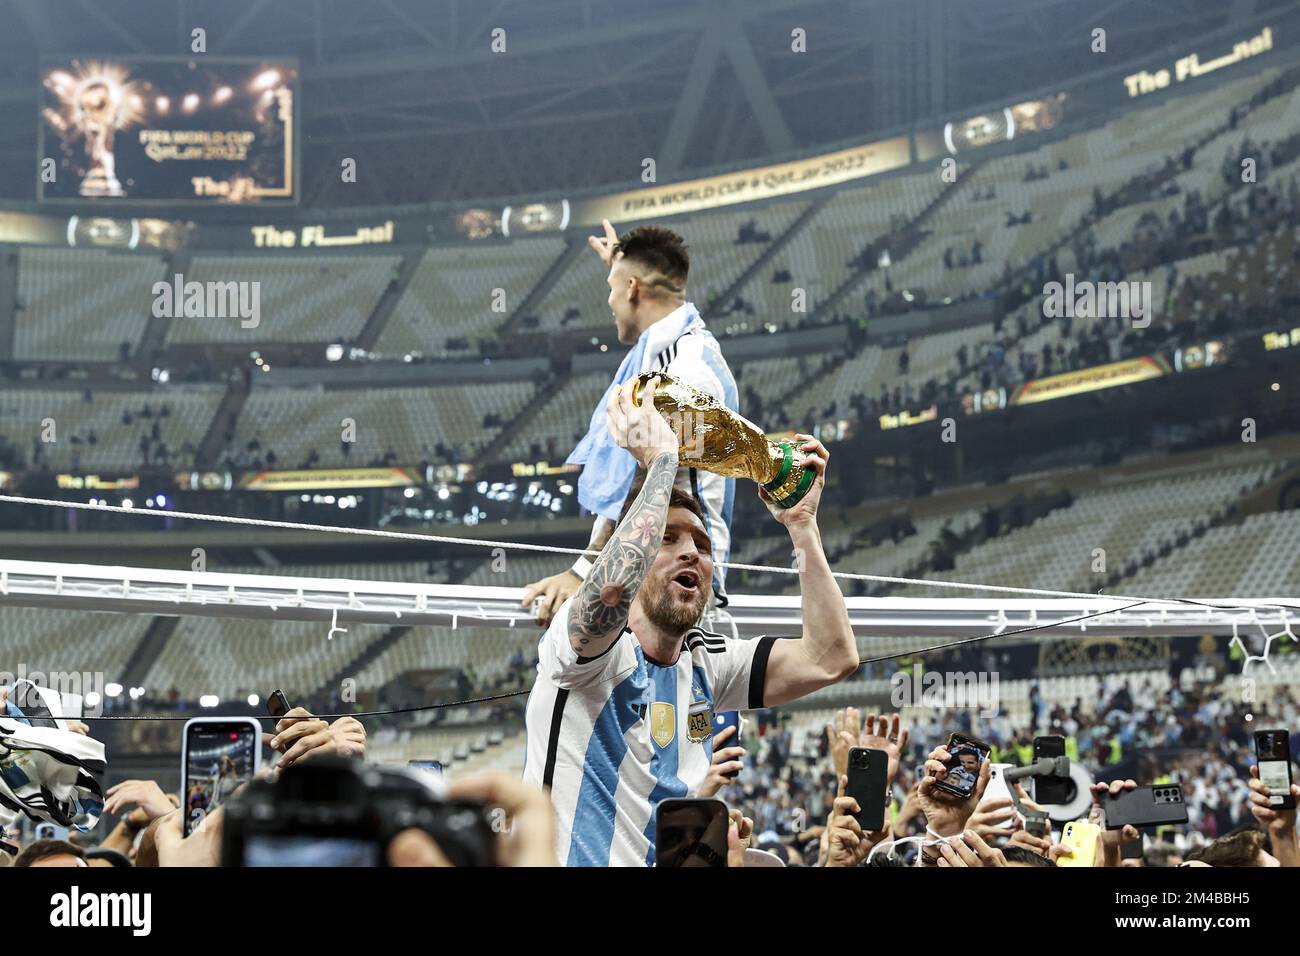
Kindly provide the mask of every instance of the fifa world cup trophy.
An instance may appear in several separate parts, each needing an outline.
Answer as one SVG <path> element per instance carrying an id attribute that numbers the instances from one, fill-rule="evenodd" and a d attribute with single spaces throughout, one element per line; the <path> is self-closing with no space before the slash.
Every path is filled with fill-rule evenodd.
<path id="1" fill-rule="evenodd" d="M 86 151 L 91 163 L 80 187 L 80 195 L 88 197 L 119 197 L 123 195 L 122 187 L 115 174 L 115 160 L 113 152 L 113 139 L 120 120 L 122 98 L 120 89 L 101 81 L 86 85 L 80 92 L 78 103 L 80 126 L 86 141 Z"/>
<path id="2" fill-rule="evenodd" d="M 805 457 L 796 441 L 769 441 L 762 429 L 732 411 L 716 398 L 662 373 L 642 373 L 633 381 L 632 400 L 638 404 L 649 380 L 658 375 L 661 381 L 654 393 L 654 405 L 677 431 L 681 446 L 679 453 L 682 464 L 728 477 L 748 478 L 760 484 L 780 508 L 792 507 L 805 496 L 815 480 L 815 472 L 803 465 Z"/>

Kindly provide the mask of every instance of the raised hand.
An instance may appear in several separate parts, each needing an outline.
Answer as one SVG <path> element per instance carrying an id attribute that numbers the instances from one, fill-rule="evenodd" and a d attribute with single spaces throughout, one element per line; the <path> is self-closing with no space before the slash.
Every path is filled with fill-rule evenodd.
<path id="1" fill-rule="evenodd" d="M 619 240 L 617 233 L 609 220 L 605 219 L 602 223 L 604 236 L 589 236 L 588 240 L 590 247 L 594 250 L 601 260 L 607 267 L 612 266 L 615 255 L 615 247 Z"/>
<path id="2" fill-rule="evenodd" d="M 758 495 L 775 519 L 788 528 L 811 523 L 815 526 L 818 507 L 825 484 L 825 477 L 830 453 L 824 444 L 811 435 L 797 434 L 796 438 L 800 443 L 799 447 L 805 455 L 804 467 L 813 471 L 815 475 L 813 483 L 804 497 L 791 508 L 780 508 L 760 485 L 757 490 Z"/>
<path id="3" fill-rule="evenodd" d="M 858 745 L 864 748 L 881 750 L 888 754 L 887 786 L 891 785 L 896 777 L 901 756 L 906 750 L 910 737 L 909 729 L 901 725 L 899 714 L 895 713 L 890 716 L 869 712 L 863 725 Z"/>
<path id="4" fill-rule="evenodd" d="M 848 753 L 851 748 L 859 745 L 861 734 L 861 726 L 859 712 L 853 707 L 836 711 L 831 721 L 825 726 L 832 763 L 837 779 L 847 773 Z"/>
<path id="5" fill-rule="evenodd" d="M 1007 867 L 1006 858 L 999 849 L 990 846 L 974 831 L 966 830 L 961 838 L 940 844 L 938 848 L 940 856 L 936 864 L 940 867 L 960 868 L 965 867 Z"/>
<path id="6" fill-rule="evenodd" d="M 1102 827 L 1100 842 L 1102 849 L 1102 866 L 1119 867 L 1121 855 L 1120 849 L 1121 845 L 1139 840 L 1141 835 L 1137 828 L 1129 824 L 1118 830 L 1106 830 L 1103 798 L 1107 794 L 1114 796 L 1137 788 L 1137 783 L 1133 779 L 1116 780 L 1107 783 L 1095 783 L 1090 787 L 1093 803 L 1089 817 L 1090 821 Z"/>
<path id="7" fill-rule="evenodd" d="M 744 765 L 743 760 L 746 754 L 744 748 L 738 746 L 728 747 L 724 746 L 725 742 L 736 734 L 735 726 L 729 726 L 713 737 L 713 755 L 712 762 L 703 784 L 696 795 L 701 798 L 713 797 L 723 788 L 736 781 L 726 774 L 742 771 Z"/>
<path id="8" fill-rule="evenodd" d="M 918 788 L 918 801 L 925 816 L 929 827 L 941 836 L 951 836 L 961 832 L 983 797 L 991 775 L 989 760 L 984 759 L 981 763 L 976 784 L 971 794 L 964 798 L 940 787 L 939 783 L 949 777 L 949 764 L 952 758 L 944 746 L 940 746 L 931 751 L 924 766 L 925 774 Z"/>

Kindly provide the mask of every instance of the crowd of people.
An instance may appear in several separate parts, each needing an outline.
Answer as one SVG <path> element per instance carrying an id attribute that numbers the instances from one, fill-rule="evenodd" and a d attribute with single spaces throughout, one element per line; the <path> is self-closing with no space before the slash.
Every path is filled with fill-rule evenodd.
<path id="1" fill-rule="evenodd" d="M 1119 679 L 1097 704 L 1049 702 L 1033 688 L 1027 721 L 982 717 L 970 710 L 932 710 L 911 726 L 898 714 L 841 709 L 826 723 L 797 740 L 789 712 L 762 712 L 746 723 L 743 746 L 735 746 L 733 727 L 713 738 L 713 766 L 695 798 L 724 800 L 729 817 L 728 866 L 1157 866 L 1300 866 L 1295 810 L 1275 810 L 1256 766 L 1248 727 L 1296 726 L 1300 711 L 1292 691 L 1283 687 L 1269 704 L 1254 704 L 1255 724 L 1245 721 L 1246 705 L 1224 698 L 1216 681 L 1158 693 L 1144 681 Z M 192 836 L 182 836 L 182 801 L 152 779 L 122 780 L 104 792 L 100 825 L 65 835 L 19 837 L 22 827 L 0 828 L 0 866 L 219 866 L 222 860 L 223 809 L 203 815 Z M 1060 735 L 1068 755 L 1093 779 L 1087 819 L 1103 827 L 1094 860 L 1072 859 L 1079 847 L 1063 842 L 1061 821 L 1036 827 L 1026 813 L 1040 809 L 1027 789 L 1016 783 L 1019 807 L 1007 795 L 986 793 L 994 765 L 1031 763 L 1035 734 Z M 446 798 L 480 796 L 486 812 L 504 807 L 520 821 L 498 838 L 494 862 L 501 865 L 557 866 L 548 794 L 502 772 L 450 777 Z M 371 737 L 357 718 L 321 719 L 299 706 L 262 737 L 272 757 L 257 776 L 274 781 L 288 768 L 313 761 L 366 760 Z M 1180 783 L 1188 813 L 1187 825 L 1154 827 L 1145 836 L 1133 827 L 1105 830 L 1105 799 L 1140 784 Z M 862 809 L 847 792 L 849 751 L 857 746 L 887 753 L 887 809 L 881 829 L 864 832 L 856 817 Z M 977 736 L 991 747 L 969 796 L 959 796 L 939 784 L 959 769 L 948 749 L 953 732 Z M 388 865 L 450 865 L 428 832 L 413 828 L 385 844 Z M 995 652 L 959 648 L 971 660 L 947 660 L 945 665 L 999 666 Z M 511 663 L 514 678 L 526 673 L 531 662 L 521 654 Z M 23 721 L 22 712 L 5 699 L 2 716 Z M 87 724 L 69 719 L 67 732 L 89 734 Z M 1292 734 L 1291 753 L 1300 745 L 1300 734 Z"/>
<path id="2" fill-rule="evenodd" d="M 923 844 L 934 829 L 934 784 L 945 772 L 933 764 L 951 730 L 977 734 L 993 747 L 988 763 L 1028 764 L 1032 758 L 1034 728 L 1015 728 L 1004 717 L 985 721 L 966 711 L 950 727 L 938 712 L 900 736 L 895 714 L 886 733 L 886 717 L 846 708 L 800 742 L 782 720 L 741 748 L 720 748 L 709 784 L 721 798 L 739 803 L 752 817 L 755 844 L 796 865 L 860 865 L 872 848 L 890 849 L 891 865 L 925 864 Z M 1119 843 L 1140 843 L 1144 849 L 1125 865 L 1166 866 L 1197 859 L 1213 866 L 1299 864 L 1293 814 L 1269 810 L 1269 790 L 1260 782 L 1240 706 L 1229 705 L 1204 688 L 1188 693 L 1174 692 L 1167 703 L 1135 704 L 1127 686 L 1102 703 L 1093 716 L 1081 713 L 1081 706 L 1044 708 L 1043 734 L 1060 735 L 1094 782 L 1090 819 L 1098 819 L 1105 793 L 1137 787 L 1135 778 L 1116 776 L 1115 769 L 1131 770 L 1142 783 L 1178 783 L 1189 812 L 1186 826 L 1163 826 L 1146 836 L 1131 828 L 1104 836 L 1105 855 L 1080 865 L 1120 866 Z M 982 799 L 983 779 L 975 795 L 956 809 L 940 806 L 939 813 L 956 812 L 968 850 L 1020 847 L 1039 856 L 1033 861 L 1017 852 L 1005 865 L 1054 865 L 1064 853 L 1059 833 L 1033 835 L 1025 830 L 1025 818 L 1005 796 Z M 850 747 L 881 749 L 889 752 L 890 794 L 886 828 L 864 835 L 845 811 L 846 764 Z M 1297 712 L 1293 698 L 1283 692 L 1267 720 L 1294 726 Z M 968 863 L 960 846 L 939 849 L 947 865 L 1004 865 Z M 1244 838 L 1263 852 L 1242 860 L 1237 853 Z M 1022 804 L 1038 807 L 1022 789 Z"/>

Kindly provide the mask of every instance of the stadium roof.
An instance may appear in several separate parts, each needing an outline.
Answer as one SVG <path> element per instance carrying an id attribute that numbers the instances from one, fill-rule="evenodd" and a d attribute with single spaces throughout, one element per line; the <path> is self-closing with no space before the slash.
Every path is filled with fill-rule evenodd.
<path id="1" fill-rule="evenodd" d="M 1288 6 L 1288 0 L 1121 0 L 1100 6 L 1064 0 L 991 0 L 977 4 L 946 0 L 660 0 L 648 5 L 619 0 L 309 0 L 287 3 L 253 0 L 138 0 L 112 7 L 89 0 L 14 1 L 0 8 L 0 178 L 5 198 L 32 199 L 39 60 L 48 54 L 189 55 L 193 28 L 206 30 L 207 55 L 296 56 L 302 62 L 305 202 L 321 205 L 362 205 L 537 193 L 634 182 L 646 157 L 655 158 L 660 183 L 713 167 L 804 150 L 992 102 L 1151 54 L 1178 38 L 1184 40 Z M 339 189 L 339 161 L 347 155 L 358 160 L 357 187 Z M 1092 30 L 1107 29 L 1106 61 L 1091 50 Z M 805 31 L 807 53 L 792 51 L 795 30 Z M 504 29 L 505 51 L 489 48 L 496 28 Z"/>

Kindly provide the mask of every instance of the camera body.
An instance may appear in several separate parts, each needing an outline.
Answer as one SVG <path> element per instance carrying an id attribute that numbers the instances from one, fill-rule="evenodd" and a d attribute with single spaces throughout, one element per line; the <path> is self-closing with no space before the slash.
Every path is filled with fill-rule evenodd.
<path id="1" fill-rule="evenodd" d="M 454 867 L 495 866 L 495 834 L 484 807 L 477 804 L 444 799 L 436 776 L 392 768 L 381 768 L 339 758 L 323 758 L 287 767 L 277 780 L 254 780 L 246 791 L 226 804 L 223 828 L 222 864 L 230 867 L 283 866 L 386 866 L 388 845 L 398 833 L 413 828 L 427 832 Z"/>

